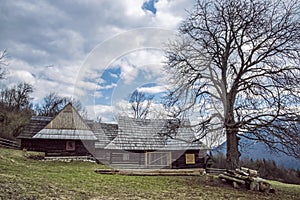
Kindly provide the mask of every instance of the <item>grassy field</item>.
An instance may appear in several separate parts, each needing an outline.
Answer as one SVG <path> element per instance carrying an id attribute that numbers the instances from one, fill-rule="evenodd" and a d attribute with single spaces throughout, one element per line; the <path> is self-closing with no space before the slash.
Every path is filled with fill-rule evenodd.
<path id="1" fill-rule="evenodd" d="M 10 199 L 91 199 L 95 200 L 102 199 L 241 199 L 269 199 L 273 200 L 294 199 L 300 199 L 300 185 L 290 185 L 272 181 L 271 183 L 276 192 L 275 194 L 268 194 L 243 190 L 237 190 L 230 187 L 221 185 L 214 181 L 206 181 L 205 177 L 152 177 L 109 175 L 96 174 L 93 170 L 106 167 L 95 163 L 81 162 L 39 161 L 27 158 L 30 153 L 21 151 L 4 149 L 0 148 L 0 199 L 6 200 Z"/>

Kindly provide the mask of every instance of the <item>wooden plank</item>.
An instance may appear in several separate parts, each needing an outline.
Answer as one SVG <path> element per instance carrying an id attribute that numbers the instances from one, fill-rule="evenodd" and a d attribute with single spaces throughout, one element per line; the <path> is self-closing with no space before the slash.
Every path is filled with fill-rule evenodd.
<path id="1" fill-rule="evenodd" d="M 131 170 L 121 169 L 123 170 L 115 169 L 99 169 L 95 170 L 96 173 L 105 174 L 116 174 L 120 175 L 139 176 L 199 176 L 203 174 L 204 174 L 205 170 L 203 169 L 186 169 L 178 170 L 170 169 L 150 170 L 135 170 L 129 169 Z"/>
<path id="2" fill-rule="evenodd" d="M 206 168 L 206 172 L 209 174 L 213 174 L 218 175 L 222 173 L 226 172 L 226 169 L 211 168 Z"/>
<path id="3" fill-rule="evenodd" d="M 14 149 L 20 149 L 21 146 L 20 145 L 17 141 L 5 139 L 6 138 L 0 138 L 0 147 L 2 147 Z"/>
<path id="4" fill-rule="evenodd" d="M 251 169 L 243 167 L 241 167 L 241 171 L 242 171 L 249 174 L 249 176 L 253 177 L 257 177 L 258 175 L 258 171 L 256 170 Z"/>
<path id="5" fill-rule="evenodd" d="M 246 182 L 244 180 L 240 180 L 240 179 L 229 176 L 224 174 L 220 174 L 219 177 L 221 179 L 229 180 L 230 181 L 239 183 L 245 185 Z"/>

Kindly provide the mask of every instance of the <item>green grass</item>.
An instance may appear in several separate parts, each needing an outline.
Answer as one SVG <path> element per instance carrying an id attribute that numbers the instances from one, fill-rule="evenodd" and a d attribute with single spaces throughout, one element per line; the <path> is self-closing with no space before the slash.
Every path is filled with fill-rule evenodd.
<path id="1" fill-rule="evenodd" d="M 85 162 L 75 162 L 45 161 L 32 160 L 27 158 L 29 153 L 21 151 L 4 149 L 0 149 L 0 199 L 81 199 L 160 199 L 251 199 L 269 199 L 273 200 L 280 199 L 300 199 L 300 185 L 290 185 L 272 181 L 271 183 L 276 190 L 276 194 L 268 194 L 243 190 L 236 190 L 229 186 L 224 186 L 216 181 L 208 181 L 203 177 L 159 177 L 110 175 L 95 174 L 94 170 L 100 168 L 106 167 L 95 163 Z"/>

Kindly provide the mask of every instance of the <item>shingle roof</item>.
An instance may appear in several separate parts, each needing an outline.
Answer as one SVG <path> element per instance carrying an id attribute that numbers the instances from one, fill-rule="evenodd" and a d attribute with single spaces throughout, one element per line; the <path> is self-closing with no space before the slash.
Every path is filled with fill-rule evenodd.
<path id="1" fill-rule="evenodd" d="M 69 103 L 52 119 L 50 123 L 47 124 L 46 129 L 60 129 L 79 130 L 90 130 L 90 127 L 86 124 L 85 120 L 81 117 L 77 110 L 73 107 L 71 103 Z"/>
<path id="2" fill-rule="evenodd" d="M 33 116 L 28 124 L 25 128 L 23 132 L 17 137 L 20 139 L 30 139 L 35 138 L 52 139 L 82 139 L 86 140 L 87 139 L 91 139 L 96 140 L 89 132 L 86 136 L 90 134 L 89 138 L 83 136 L 86 134 L 80 134 L 74 133 L 74 130 L 65 131 L 67 129 L 54 129 L 50 130 L 48 129 L 44 129 L 53 119 L 53 117 L 39 116 Z M 117 136 L 118 132 L 118 124 L 111 124 L 101 123 L 95 122 L 91 120 L 85 120 L 85 122 L 89 127 L 93 134 L 97 139 L 95 146 L 97 148 L 103 148 L 113 140 Z M 39 136 L 34 136 L 38 133 Z"/>
<path id="3" fill-rule="evenodd" d="M 75 108 L 73 107 L 71 103 L 69 103 L 42 129 L 36 134 L 31 138 L 40 139 L 61 139 L 84 140 L 97 140 L 97 139 L 90 127 L 87 124 L 82 118 Z"/>
<path id="4" fill-rule="evenodd" d="M 17 138 L 22 139 L 30 139 L 38 132 L 46 126 L 53 118 L 53 117 L 38 116 L 34 116 L 32 117 L 31 118 L 29 124 L 25 127 L 23 131 Z"/>
<path id="5" fill-rule="evenodd" d="M 104 133 L 108 138 L 111 142 L 118 134 L 118 124 L 101 123 L 100 123 L 101 128 L 104 132 Z"/>
<path id="6" fill-rule="evenodd" d="M 33 136 L 33 138 L 38 139 L 60 139 L 79 140 L 97 140 L 97 138 L 91 130 L 85 130 L 67 129 L 47 129 L 45 128 L 41 130 L 38 133 Z"/>
<path id="7" fill-rule="evenodd" d="M 73 104 L 68 104 L 54 117 L 37 116 L 33 116 L 28 124 L 25 128 L 23 132 L 17 137 L 20 139 L 61 139 L 84 140 L 98 140 L 91 129 L 87 124 L 81 117 L 77 111 L 72 105 Z"/>
<path id="8" fill-rule="evenodd" d="M 177 133 L 172 137 L 174 138 L 167 137 L 161 133 L 165 132 L 167 128 L 166 125 L 169 120 L 153 119 L 143 119 L 145 120 L 138 119 L 138 120 L 126 117 L 119 117 L 118 122 L 119 128 L 119 132 L 117 137 L 109 144 L 104 149 L 111 149 L 134 150 L 170 150 L 205 149 L 206 147 L 202 143 L 198 143 L 192 142 L 195 140 L 195 136 L 193 132 L 190 128 L 184 127 L 180 127 L 176 129 Z"/>
<path id="9" fill-rule="evenodd" d="M 77 110 L 74 114 L 73 108 L 68 107 L 65 113 L 59 117 L 51 118 L 53 117 L 33 116 L 31 119 L 29 124 L 18 138 L 23 139 L 29 138 L 52 139 L 62 139 L 85 140 L 96 140 L 95 147 L 96 148 L 132 150 L 176 150 L 199 149 L 206 149 L 207 147 L 201 143 L 194 143 L 195 136 L 192 130 L 187 127 L 176 127 L 176 134 L 171 136 L 175 138 L 166 137 L 163 133 L 168 131 L 167 125 L 170 120 L 155 119 L 151 119 L 138 120 L 126 117 L 119 117 L 118 124 L 113 124 L 99 123 L 87 120 L 84 121 L 81 117 L 77 115 Z M 69 117 L 69 120 L 64 118 Z"/>
<path id="10" fill-rule="evenodd" d="M 118 126 L 115 124 L 108 124 L 89 121 L 88 124 L 91 128 L 97 138 L 97 140 L 95 144 L 95 148 L 103 148 L 113 140 L 116 136 L 118 132 Z"/>

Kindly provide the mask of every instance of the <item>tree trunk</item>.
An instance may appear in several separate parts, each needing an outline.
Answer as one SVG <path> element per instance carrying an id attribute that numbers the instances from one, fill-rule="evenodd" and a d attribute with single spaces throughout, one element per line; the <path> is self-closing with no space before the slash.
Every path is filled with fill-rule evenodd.
<path id="1" fill-rule="evenodd" d="M 227 127 L 226 133 L 227 145 L 226 162 L 226 164 L 227 168 L 233 170 L 237 168 L 239 168 L 239 161 L 240 153 L 238 149 L 239 138 L 237 135 L 237 130 L 233 129 L 229 129 L 229 131 Z"/>
<path id="2" fill-rule="evenodd" d="M 236 125 L 234 114 L 234 105 L 236 97 L 237 91 L 237 87 L 235 83 L 234 86 L 227 95 L 227 99 L 225 107 L 225 122 L 226 140 L 227 144 L 226 161 L 226 165 L 227 169 L 235 170 L 235 169 L 239 167 L 239 161 L 240 153 L 238 149 L 239 143 L 239 139 L 240 139 L 237 135 L 239 130 L 237 126 Z"/>

